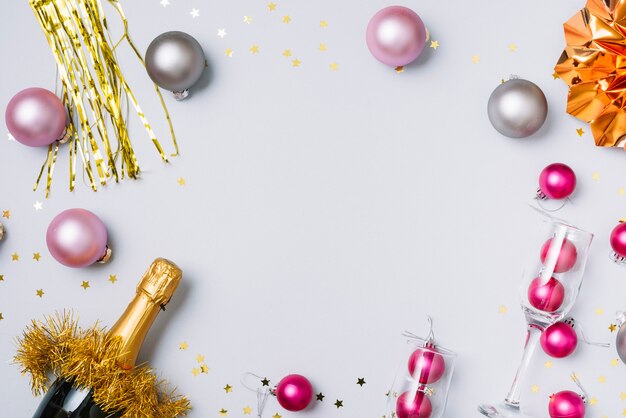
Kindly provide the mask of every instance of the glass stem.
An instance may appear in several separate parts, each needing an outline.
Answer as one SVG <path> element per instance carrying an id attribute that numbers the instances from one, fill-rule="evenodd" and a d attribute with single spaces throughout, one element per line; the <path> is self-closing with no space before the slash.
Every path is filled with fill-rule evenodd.
<path id="1" fill-rule="evenodd" d="M 523 356 L 510 390 L 504 402 L 511 407 L 519 409 L 520 403 L 521 382 L 525 374 L 538 342 L 543 331 L 543 329 L 537 325 L 529 323 L 527 329 L 527 336 Z"/>

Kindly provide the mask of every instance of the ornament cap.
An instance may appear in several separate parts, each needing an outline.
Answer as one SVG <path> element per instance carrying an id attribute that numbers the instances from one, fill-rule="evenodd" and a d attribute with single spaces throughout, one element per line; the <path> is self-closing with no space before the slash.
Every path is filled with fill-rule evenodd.
<path id="1" fill-rule="evenodd" d="M 189 89 L 185 89 L 181 91 L 176 91 L 172 92 L 174 97 L 177 101 L 181 101 L 185 99 L 189 96 Z"/>
<path id="2" fill-rule="evenodd" d="M 112 252 L 111 248 L 107 245 L 106 248 L 105 253 L 97 262 L 101 264 L 105 264 L 109 262 L 110 261 L 112 256 Z"/>
<path id="3" fill-rule="evenodd" d="M 4 235 L 4 227 L 2 223 L 0 223 L 0 242 L 3 239 Z"/>

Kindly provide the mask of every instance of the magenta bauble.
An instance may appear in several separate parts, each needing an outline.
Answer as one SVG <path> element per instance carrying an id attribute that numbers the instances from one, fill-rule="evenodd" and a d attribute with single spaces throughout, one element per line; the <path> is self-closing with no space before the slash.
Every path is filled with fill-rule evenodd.
<path id="1" fill-rule="evenodd" d="M 537 309 L 547 312 L 555 312 L 560 308 L 563 302 L 565 294 L 565 288 L 558 280 L 552 277 L 545 283 L 542 278 L 538 277 L 531 281 L 528 290 L 528 299 L 530 304 Z"/>
<path id="2" fill-rule="evenodd" d="M 66 109 L 60 99 L 53 93 L 45 89 L 36 87 L 23 90 L 16 94 L 8 103 L 5 114 L 5 119 L 8 130 L 17 141 L 25 145 L 35 147 L 47 146 L 56 141 L 63 139 L 65 133 L 67 122 Z"/>
<path id="3" fill-rule="evenodd" d="M 560 163 L 553 163 L 544 168 L 540 174 L 539 179 L 539 186 L 540 190 L 547 198 L 554 199 L 564 199 L 570 196 L 573 192 L 576 186 L 576 176 L 573 170 L 567 165 Z"/>
<path id="4" fill-rule="evenodd" d="M 420 17 L 411 9 L 401 6 L 390 6 L 381 10 L 374 15 L 367 26 L 366 35 L 366 43 L 373 56 L 383 63 L 394 67 L 407 65 L 416 59 L 424 48 L 426 40 L 426 29 Z"/>
<path id="5" fill-rule="evenodd" d="M 432 404 L 424 392 L 418 391 L 413 396 L 411 392 L 405 392 L 398 397 L 396 404 L 396 411 L 398 418 L 429 418 L 432 413 Z"/>
<path id="6" fill-rule="evenodd" d="M 411 376 L 423 384 L 430 384 L 439 380 L 443 375 L 445 371 L 445 360 L 440 354 L 425 348 L 419 348 L 412 353 L 408 362 L 408 369 Z"/>
<path id="7" fill-rule="evenodd" d="M 551 418 L 584 418 L 586 410 L 584 402 L 580 395 L 572 391 L 561 391 L 551 396 L 549 402 L 548 411 Z"/>
<path id="8" fill-rule="evenodd" d="M 620 223 L 615 227 L 611 233 L 610 239 L 610 243 L 613 250 L 617 255 L 622 257 L 626 257 L 626 223 Z"/>
<path id="9" fill-rule="evenodd" d="M 572 325 L 566 322 L 556 322 L 545 329 L 542 334 L 540 339 L 540 343 L 545 353 L 552 357 L 559 358 L 563 358 L 568 356 L 574 352 L 577 346 L 578 342 L 577 334 Z"/>
<path id="10" fill-rule="evenodd" d="M 75 268 L 88 266 L 106 257 L 108 249 L 107 244 L 108 237 L 106 228 L 100 218 L 88 210 L 76 208 L 63 211 L 50 222 L 46 236 L 47 246 L 52 256 L 60 263 Z"/>
<path id="11" fill-rule="evenodd" d="M 313 395 L 313 389 L 311 384 L 308 379 L 301 375 L 293 374 L 285 377 L 279 382 L 275 390 L 275 394 L 280 405 L 285 409 L 289 411 L 300 411 L 306 408 L 311 402 Z"/>
<path id="12" fill-rule="evenodd" d="M 560 273 L 568 271 L 575 265 L 577 258 L 577 250 L 575 245 L 567 239 L 563 239 L 561 247 L 559 251 L 554 269 L 554 273 Z M 541 249 L 540 255 L 541 261 L 545 266 L 547 256 L 553 241 L 552 238 L 545 242 Z"/>

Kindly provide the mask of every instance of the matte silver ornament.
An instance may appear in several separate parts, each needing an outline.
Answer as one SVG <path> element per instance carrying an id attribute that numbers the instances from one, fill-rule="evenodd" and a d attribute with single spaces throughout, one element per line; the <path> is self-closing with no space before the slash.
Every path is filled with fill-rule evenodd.
<path id="1" fill-rule="evenodd" d="M 518 138 L 528 137 L 538 131 L 546 120 L 548 109 L 546 97 L 538 86 L 527 80 L 514 78 L 498 86 L 491 94 L 488 104 L 488 118 L 496 130 L 507 137 Z"/>
<path id="2" fill-rule="evenodd" d="M 181 100 L 187 97 L 189 88 L 195 84 L 200 78 L 206 65 L 206 59 L 201 46 L 196 39 L 186 33 L 177 31 L 170 31 L 160 35 L 151 42 L 146 52 L 145 61 L 147 72 L 153 82 L 164 89 L 172 91 L 177 100 Z"/>
<path id="3" fill-rule="evenodd" d="M 618 354 L 622 361 L 626 364 L 626 321 L 621 326 L 618 332 L 616 340 L 616 347 Z"/>

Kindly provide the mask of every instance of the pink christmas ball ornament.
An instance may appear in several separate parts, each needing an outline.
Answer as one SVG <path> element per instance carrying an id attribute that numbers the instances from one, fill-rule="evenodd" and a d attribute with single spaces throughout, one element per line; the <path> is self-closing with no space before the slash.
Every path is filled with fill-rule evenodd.
<path id="1" fill-rule="evenodd" d="M 23 90 L 16 94 L 8 103 L 5 114 L 5 119 L 8 130 L 17 141 L 27 146 L 36 147 L 48 146 L 56 141 L 65 140 L 67 121 L 66 109 L 62 102 L 54 93 L 42 88 L 35 87 Z"/>
<path id="2" fill-rule="evenodd" d="M 551 396 L 548 407 L 548 411 L 551 418 L 584 418 L 586 411 L 585 403 L 580 395 L 572 391 L 561 391 Z"/>
<path id="3" fill-rule="evenodd" d="M 398 418 L 429 418 L 432 413 L 432 403 L 426 394 L 421 391 L 417 391 L 413 396 L 411 392 L 405 392 L 398 397 L 396 404 L 396 413 Z"/>
<path id="4" fill-rule="evenodd" d="M 308 407 L 313 397 L 313 389 L 311 384 L 307 378 L 301 375 L 293 374 L 285 377 L 279 382 L 275 390 L 275 394 L 280 405 L 285 409 L 293 412 L 300 411 Z"/>
<path id="5" fill-rule="evenodd" d="M 577 250 L 575 245 L 568 239 L 564 239 L 558 254 L 554 269 L 554 273 L 562 273 L 568 271 L 576 264 L 577 258 Z M 552 238 L 545 242 L 541 249 L 540 256 L 541 262 L 545 265 L 553 242 Z"/>
<path id="6" fill-rule="evenodd" d="M 366 32 L 366 43 L 373 56 L 384 64 L 394 67 L 407 65 L 416 59 L 420 55 L 424 48 L 427 36 L 425 26 L 419 15 L 409 8 L 401 6 L 389 6 L 376 13 L 369 22 Z"/>
<path id="7" fill-rule="evenodd" d="M 576 350 L 578 343 L 578 337 L 574 328 L 574 324 L 573 320 L 569 319 L 562 322 L 557 322 L 551 325 L 544 330 L 540 338 L 540 343 L 545 353 L 554 358 L 563 358 L 569 356 Z"/>
<path id="8" fill-rule="evenodd" d="M 111 252 L 107 245 L 108 236 L 106 228 L 102 221 L 93 213 L 84 209 L 75 208 L 63 211 L 54 218 L 49 225 L 46 236 L 47 245 L 51 254 L 57 261 L 66 266 L 76 268 L 85 267 L 98 262 L 105 262 L 109 260 Z"/>
<path id="9" fill-rule="evenodd" d="M 573 170 L 567 165 L 560 163 L 554 163 L 545 167 L 541 172 L 539 178 L 539 188 L 537 192 L 537 198 L 540 199 L 547 199 L 545 198 L 559 200 L 568 198 L 574 191 L 576 186 L 576 176 Z"/>
<path id="10" fill-rule="evenodd" d="M 445 372 L 445 361 L 443 357 L 432 349 L 423 348 L 419 348 L 412 353 L 408 362 L 408 369 L 411 376 L 418 380 L 419 383 L 424 384 L 431 384 L 439 381 Z"/>
<path id="11" fill-rule="evenodd" d="M 612 258 L 615 262 L 619 262 L 624 263 L 626 260 L 626 223 L 619 223 L 612 231 L 610 237 L 610 244 L 613 250 Z"/>
<path id="12" fill-rule="evenodd" d="M 555 312 L 560 308 L 564 300 L 565 294 L 565 289 L 561 282 L 553 277 L 551 277 L 546 283 L 540 276 L 531 281 L 527 292 L 529 303 L 536 309 L 547 312 Z"/>

